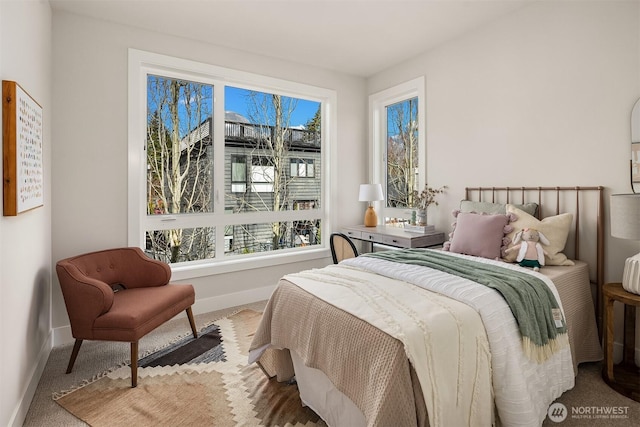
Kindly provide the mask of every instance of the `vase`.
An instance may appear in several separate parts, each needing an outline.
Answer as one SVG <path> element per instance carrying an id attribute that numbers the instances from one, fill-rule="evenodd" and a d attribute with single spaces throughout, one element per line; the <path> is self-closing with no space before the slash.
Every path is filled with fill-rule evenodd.
<path id="1" fill-rule="evenodd" d="M 424 226 L 427 225 L 427 211 L 425 210 L 418 210 L 416 213 L 416 225 Z"/>

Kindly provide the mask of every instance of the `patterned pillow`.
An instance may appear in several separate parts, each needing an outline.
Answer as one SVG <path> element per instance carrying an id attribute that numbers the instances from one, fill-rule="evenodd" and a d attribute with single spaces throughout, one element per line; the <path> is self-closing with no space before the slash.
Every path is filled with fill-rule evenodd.
<path id="1" fill-rule="evenodd" d="M 492 259 L 499 259 L 503 253 L 507 243 L 504 239 L 506 233 L 513 231 L 509 224 L 512 216 L 500 214 L 493 215 L 453 211 L 457 221 L 453 224 L 454 229 L 450 236 L 450 240 L 443 245 L 443 249 L 457 253 L 482 257 Z"/>
<path id="2" fill-rule="evenodd" d="M 472 212 L 492 214 L 506 214 L 506 204 L 502 203 L 484 202 L 465 200 L 460 201 L 460 210 L 463 212 Z M 512 205 L 526 212 L 532 216 L 536 216 L 538 205 L 537 203 L 528 203 L 524 204 L 514 204 Z"/>
<path id="3" fill-rule="evenodd" d="M 544 250 L 549 254 L 545 256 L 545 265 L 574 265 L 573 261 L 569 260 L 562 252 L 565 246 L 573 219 L 571 212 L 549 217 L 539 220 L 514 206 L 507 204 L 506 209 L 507 213 L 513 214 L 516 217 L 512 223 L 513 229 L 507 236 L 512 242 L 516 233 L 521 230 L 527 228 L 533 228 L 543 233 L 550 243 L 549 245 L 543 245 Z M 505 255 L 504 259 L 508 262 L 516 262 L 517 250 Z"/>

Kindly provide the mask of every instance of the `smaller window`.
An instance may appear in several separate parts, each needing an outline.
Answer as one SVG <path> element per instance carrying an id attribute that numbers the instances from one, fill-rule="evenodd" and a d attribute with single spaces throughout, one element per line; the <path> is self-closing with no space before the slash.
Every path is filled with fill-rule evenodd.
<path id="1" fill-rule="evenodd" d="M 316 201 L 314 200 L 295 200 L 293 203 L 293 209 L 296 210 L 308 210 L 315 209 L 316 207 Z"/>
<path id="2" fill-rule="evenodd" d="M 231 155 L 231 192 L 238 193 L 242 193 L 246 192 L 247 184 L 246 156 L 235 155 Z"/>
<path id="3" fill-rule="evenodd" d="M 253 192 L 273 192 L 274 186 L 275 167 L 274 166 L 267 157 L 252 157 L 251 181 L 252 185 L 251 190 Z"/>
<path id="4" fill-rule="evenodd" d="M 314 178 L 314 159 L 291 159 L 291 165 L 290 169 L 292 177 L 303 177 Z"/>

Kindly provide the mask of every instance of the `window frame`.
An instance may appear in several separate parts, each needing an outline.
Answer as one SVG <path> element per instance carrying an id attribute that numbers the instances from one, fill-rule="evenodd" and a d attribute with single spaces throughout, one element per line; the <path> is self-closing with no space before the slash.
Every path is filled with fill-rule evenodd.
<path id="1" fill-rule="evenodd" d="M 418 133 L 418 188 L 423 188 L 426 182 L 426 111 L 425 88 L 425 77 L 421 76 L 373 94 L 369 96 L 370 136 L 372 143 L 369 160 L 371 166 L 369 176 L 370 182 L 382 184 L 385 200 L 375 203 L 378 214 L 379 222 L 383 224 L 386 217 L 404 218 L 410 217 L 410 208 L 397 208 L 387 207 L 386 193 L 387 185 L 386 179 L 387 175 L 386 141 L 387 133 L 387 114 L 386 107 L 413 98 L 418 98 L 418 120 L 419 124 Z"/>
<path id="2" fill-rule="evenodd" d="M 328 234 L 336 220 L 331 208 L 336 203 L 335 180 L 337 169 L 330 160 L 336 151 L 337 118 L 336 113 L 337 94 L 335 90 L 295 82 L 134 49 L 129 49 L 128 74 L 128 245 L 145 248 L 145 231 L 206 226 L 216 227 L 216 257 L 204 260 L 171 264 L 172 278 L 177 280 L 198 277 L 324 258 L 329 256 Z M 146 90 L 147 74 L 159 74 L 170 77 L 194 80 L 214 86 L 213 129 L 225 129 L 224 106 L 224 86 L 232 86 L 321 102 L 322 122 L 321 162 L 323 170 L 320 195 L 322 205 L 319 209 L 307 211 L 251 212 L 230 215 L 225 213 L 225 180 L 223 167 L 214 167 L 213 212 L 198 214 L 147 216 L 146 207 Z M 321 244 L 312 247 L 280 249 L 276 251 L 236 256 L 224 256 L 224 227 L 252 223 L 264 223 L 276 221 L 293 221 L 320 218 L 322 225 Z M 224 132 L 213 132 L 214 159 L 224 163 L 225 148 Z"/>
<path id="3" fill-rule="evenodd" d="M 230 182 L 231 188 L 228 190 L 232 193 L 245 193 L 248 187 L 247 172 L 247 156 L 239 154 L 231 154 L 231 177 Z M 244 178 L 242 181 L 234 180 L 234 166 L 242 164 L 244 171 Z M 240 191 L 234 190 L 234 185 L 244 185 L 244 189 Z"/>
<path id="4" fill-rule="evenodd" d="M 313 159 L 309 159 L 297 157 L 290 159 L 290 173 L 292 178 L 315 178 L 315 163 Z M 304 165 L 303 170 L 304 168 L 304 175 L 300 175 L 300 166 Z M 294 163 L 296 167 L 296 173 L 291 173 Z M 309 169 L 311 169 L 312 173 L 309 173 Z"/>

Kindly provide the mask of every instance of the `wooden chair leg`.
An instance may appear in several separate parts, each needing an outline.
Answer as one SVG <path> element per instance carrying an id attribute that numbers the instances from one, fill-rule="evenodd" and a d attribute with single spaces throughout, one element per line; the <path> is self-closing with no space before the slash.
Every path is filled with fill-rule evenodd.
<path id="1" fill-rule="evenodd" d="M 138 357 L 138 341 L 131 343 L 131 387 L 134 388 L 137 386 L 137 379 Z"/>
<path id="2" fill-rule="evenodd" d="M 194 338 L 197 338 L 198 336 L 196 327 L 193 314 L 192 312 L 192 308 L 190 307 L 189 306 L 186 310 L 187 315 L 190 323 L 191 328 Z"/>
<path id="3" fill-rule="evenodd" d="M 71 373 L 78 354 L 83 341 L 84 340 L 78 339 L 76 339 L 74 345 L 72 352 L 66 372 L 67 374 Z"/>

